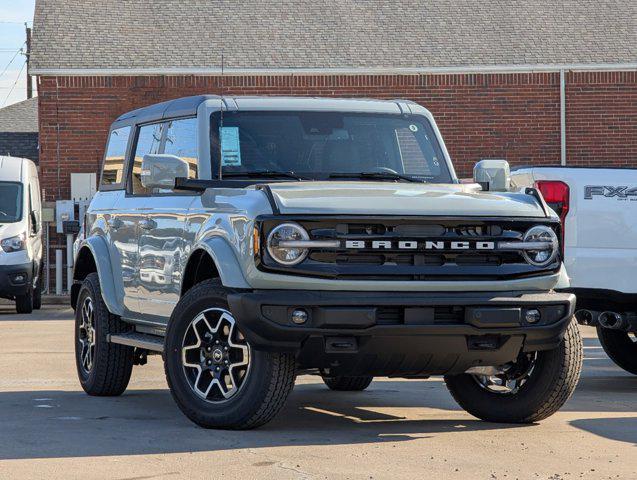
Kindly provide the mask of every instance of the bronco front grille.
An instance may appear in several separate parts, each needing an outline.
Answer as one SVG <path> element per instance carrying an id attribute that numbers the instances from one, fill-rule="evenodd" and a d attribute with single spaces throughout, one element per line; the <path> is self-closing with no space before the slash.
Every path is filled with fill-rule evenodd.
<path id="1" fill-rule="evenodd" d="M 303 226 L 308 232 L 312 240 L 337 240 L 339 247 L 313 248 L 305 260 L 298 265 L 287 267 L 277 264 L 263 248 L 257 261 L 260 269 L 290 274 L 342 279 L 375 280 L 405 280 L 502 279 L 530 276 L 558 270 L 560 263 L 559 257 L 547 267 L 537 267 L 527 263 L 521 253 L 513 251 L 496 251 L 487 247 L 500 241 L 520 241 L 525 233 L 531 226 L 543 223 L 551 225 L 559 235 L 559 224 L 549 219 L 519 219 L 495 218 L 487 219 L 439 217 L 369 219 L 358 217 L 345 219 L 312 216 L 291 218 L 280 216 L 263 217 L 257 222 L 263 246 L 269 231 L 280 223 L 293 221 Z"/>

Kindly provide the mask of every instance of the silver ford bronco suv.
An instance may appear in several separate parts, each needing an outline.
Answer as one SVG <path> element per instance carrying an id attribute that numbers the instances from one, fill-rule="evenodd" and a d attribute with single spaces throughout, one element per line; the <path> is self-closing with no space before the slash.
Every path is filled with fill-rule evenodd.
<path id="1" fill-rule="evenodd" d="M 560 220 L 534 188 L 510 192 L 508 166 L 505 161 L 484 160 L 474 168 L 475 183 L 460 184 L 432 115 L 416 102 L 343 99 L 195 96 L 157 104 L 121 115 L 110 130 L 99 191 L 92 201 L 85 220 L 85 235 L 77 251 L 71 301 L 76 310 L 75 340 L 77 368 L 82 387 L 90 395 L 120 395 L 127 387 L 133 366 L 145 364 L 148 354 L 162 353 L 170 392 L 185 415 L 203 427 L 246 429 L 265 424 L 281 410 L 298 374 L 320 375 L 330 390 L 362 391 L 378 376 L 418 379 L 441 374 L 459 406 L 480 419 L 501 422 L 536 422 L 556 412 L 572 394 L 580 374 L 583 348 L 573 316 L 574 295 L 554 292 L 569 285 L 561 260 Z"/>

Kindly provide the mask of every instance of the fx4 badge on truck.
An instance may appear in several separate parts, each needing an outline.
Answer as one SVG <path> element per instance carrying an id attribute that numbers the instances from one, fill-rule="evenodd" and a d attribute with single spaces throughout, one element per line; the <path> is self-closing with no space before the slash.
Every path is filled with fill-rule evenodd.
<path id="1" fill-rule="evenodd" d="M 111 125 L 100 186 L 88 209 L 85 237 L 78 246 L 71 300 L 76 310 L 75 344 L 78 374 L 84 390 L 91 395 L 119 395 L 126 389 L 133 365 L 145 363 L 148 354 L 162 353 L 170 392 L 185 415 L 203 427 L 245 429 L 265 424 L 281 410 L 298 374 L 318 375 L 331 390 L 356 391 L 365 390 L 376 376 L 414 378 L 442 375 L 455 400 L 470 413 L 487 421 L 534 422 L 552 415 L 569 398 L 578 381 L 582 359 L 581 340 L 573 319 L 574 295 L 554 291 L 569 284 L 561 261 L 561 222 L 534 188 L 512 191 L 506 161 L 484 160 L 475 167 L 475 184 L 460 184 L 431 113 L 411 101 L 197 96 L 179 99 L 124 114 Z"/>
<path id="2" fill-rule="evenodd" d="M 612 198 L 625 199 L 629 198 L 637 200 L 637 187 L 621 186 L 593 186 L 587 185 L 585 188 L 585 192 L 584 199 L 593 199 L 594 196 L 602 196 L 608 198 Z"/>

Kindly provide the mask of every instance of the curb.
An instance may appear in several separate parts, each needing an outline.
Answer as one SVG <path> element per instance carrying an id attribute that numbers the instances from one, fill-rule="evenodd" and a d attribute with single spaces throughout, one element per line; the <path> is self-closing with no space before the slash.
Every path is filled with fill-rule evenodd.
<path id="1" fill-rule="evenodd" d="M 66 306 L 70 307 L 70 296 L 66 295 L 42 295 L 42 305 L 45 306 L 53 305 L 60 306 Z M 0 299 L 0 305 L 13 305 L 14 303 L 13 301 L 4 299 Z"/>
<path id="2" fill-rule="evenodd" d="M 70 300 L 70 296 L 66 295 L 42 295 L 42 305 L 58 305 L 71 306 Z"/>

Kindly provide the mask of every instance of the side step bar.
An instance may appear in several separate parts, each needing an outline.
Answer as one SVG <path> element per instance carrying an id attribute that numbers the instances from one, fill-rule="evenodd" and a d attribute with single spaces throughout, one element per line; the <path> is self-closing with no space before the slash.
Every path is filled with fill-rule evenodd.
<path id="1" fill-rule="evenodd" d="M 119 344 L 157 352 L 163 352 L 164 348 L 164 337 L 136 332 L 128 332 L 130 333 L 114 334 L 108 335 L 107 340 L 111 343 Z"/>

